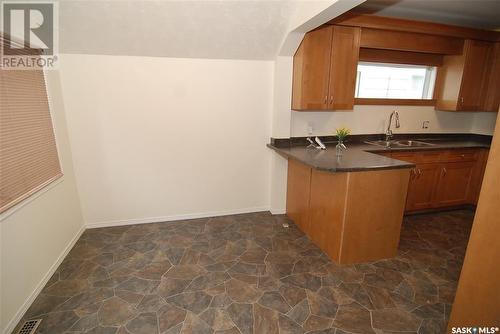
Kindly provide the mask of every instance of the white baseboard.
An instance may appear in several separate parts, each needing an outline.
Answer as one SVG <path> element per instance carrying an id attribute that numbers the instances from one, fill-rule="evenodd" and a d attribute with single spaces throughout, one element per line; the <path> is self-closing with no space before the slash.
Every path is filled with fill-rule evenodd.
<path id="1" fill-rule="evenodd" d="M 173 221 L 191 219 L 203 218 L 247 213 L 269 211 L 269 207 L 253 207 L 251 208 L 247 208 L 232 210 L 218 211 L 199 213 L 187 214 L 175 215 L 156 217 L 140 218 L 120 220 L 105 221 L 101 222 L 91 223 L 86 223 L 85 226 L 88 229 L 106 227 L 129 225 L 153 223 Z"/>
<path id="2" fill-rule="evenodd" d="M 286 214 L 286 209 L 283 208 L 279 209 L 281 208 L 277 208 L 275 209 L 271 208 L 270 210 L 271 214 L 276 215 Z"/>
<path id="3" fill-rule="evenodd" d="M 10 320 L 3 332 L 5 334 L 11 333 L 15 328 L 15 327 L 22 318 L 28 309 L 57 269 L 61 263 L 78 240 L 82 234 L 85 230 L 85 226 L 82 226 L 75 235 L 55 261 L 48 271 L 16 313 L 14 317 Z"/>

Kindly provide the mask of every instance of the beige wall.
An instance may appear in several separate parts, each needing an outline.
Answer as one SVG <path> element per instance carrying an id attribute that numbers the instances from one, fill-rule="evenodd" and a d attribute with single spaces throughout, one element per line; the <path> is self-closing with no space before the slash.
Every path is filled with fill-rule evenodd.
<path id="1" fill-rule="evenodd" d="M 189 59 L 77 55 L 61 55 L 60 67 L 75 168 L 85 222 L 92 226 L 169 220 L 241 212 L 269 210 L 269 169 L 271 152 L 265 145 L 269 141 L 272 98 L 273 62 L 261 61 Z"/>
<path id="2" fill-rule="evenodd" d="M 48 88 L 52 107 L 51 109 L 64 176 L 34 196 L 2 215 L 0 225 L 1 252 L 0 250 L 1 271 L 0 296 L 1 304 L 0 333 L 9 333 L 43 286 L 78 236 L 82 229 L 83 223 L 74 176 L 58 73 L 51 70 L 47 75 Z"/>

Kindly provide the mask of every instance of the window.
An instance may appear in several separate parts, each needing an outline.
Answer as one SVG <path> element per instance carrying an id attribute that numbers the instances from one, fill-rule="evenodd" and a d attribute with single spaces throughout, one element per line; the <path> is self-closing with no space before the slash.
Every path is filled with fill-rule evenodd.
<path id="1" fill-rule="evenodd" d="M 432 66 L 414 65 L 396 64 L 365 62 L 358 62 L 355 98 L 362 98 L 387 99 L 404 99 L 431 100 L 433 97 L 434 84 L 436 75 L 436 67 Z"/>
<path id="2" fill-rule="evenodd" d="M 43 72 L 39 70 L 4 70 L 0 69 L 0 214 L 62 176 L 52 124 Z M 0 34 L 0 43 L 4 41 Z"/>

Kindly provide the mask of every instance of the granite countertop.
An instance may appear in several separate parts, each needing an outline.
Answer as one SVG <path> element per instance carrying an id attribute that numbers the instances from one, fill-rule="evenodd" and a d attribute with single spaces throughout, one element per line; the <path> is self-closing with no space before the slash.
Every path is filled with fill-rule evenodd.
<path id="1" fill-rule="evenodd" d="M 337 157 L 335 148 L 336 142 L 329 142 L 332 137 L 323 138 L 327 149 L 323 150 L 312 148 L 308 148 L 303 144 L 301 139 L 277 140 L 272 140 L 267 146 L 274 150 L 286 158 L 292 158 L 316 169 L 331 172 L 348 172 L 390 169 L 413 168 L 415 164 L 390 158 L 376 153 L 381 153 L 405 151 L 423 151 L 447 149 L 482 148 L 489 148 L 490 144 L 489 140 L 483 136 L 468 135 L 458 136 L 444 135 L 440 137 L 436 136 L 431 136 L 427 139 L 418 137 L 411 137 L 415 140 L 419 140 L 434 144 L 431 146 L 420 147 L 388 148 L 364 143 L 365 137 L 354 138 L 351 143 L 346 142 L 347 149 L 341 157 Z M 402 135 L 394 139 L 401 140 L 408 137 Z M 372 136 L 367 140 L 375 140 Z"/>

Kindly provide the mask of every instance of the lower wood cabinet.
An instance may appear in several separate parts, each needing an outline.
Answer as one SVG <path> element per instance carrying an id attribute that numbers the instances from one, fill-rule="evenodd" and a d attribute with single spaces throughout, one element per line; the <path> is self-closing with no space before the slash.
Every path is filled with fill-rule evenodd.
<path id="1" fill-rule="evenodd" d="M 294 160 L 289 158 L 288 165 L 287 200 L 286 209 L 287 215 L 310 239 L 336 262 L 342 264 L 350 264 L 377 260 L 396 256 L 402 223 L 410 169 L 403 169 L 349 172 L 329 172 L 317 170 Z"/>
<path id="2" fill-rule="evenodd" d="M 423 165 L 419 165 L 411 172 L 406 205 L 406 211 L 420 210 L 432 207 L 434 199 L 435 190 L 435 186 L 439 178 L 440 172 L 439 164 L 425 164 Z"/>
<path id="3" fill-rule="evenodd" d="M 465 149 L 463 150 L 452 150 L 412 152 L 395 152 L 385 155 L 396 159 L 415 163 L 416 167 L 411 172 L 406 203 L 405 212 L 411 212 L 439 208 L 451 207 L 468 204 L 476 204 L 479 194 L 488 153 L 488 149 Z"/>
<path id="4" fill-rule="evenodd" d="M 287 216 L 306 234 L 309 230 L 309 208 L 310 196 L 311 174 L 311 167 L 307 166 L 292 159 L 288 159 L 288 164 L 287 188 L 286 209 Z"/>
<path id="5" fill-rule="evenodd" d="M 469 199 L 469 192 L 471 189 L 471 179 L 473 170 L 476 162 L 453 162 L 449 163 L 446 163 L 440 166 L 440 172 L 439 181 L 436 186 L 435 203 L 435 207 L 443 207 L 467 204 Z"/>

